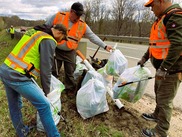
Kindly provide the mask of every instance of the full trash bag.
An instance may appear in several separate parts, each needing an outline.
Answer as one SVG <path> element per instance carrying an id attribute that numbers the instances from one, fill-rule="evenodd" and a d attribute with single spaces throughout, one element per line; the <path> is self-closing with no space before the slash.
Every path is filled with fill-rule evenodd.
<path id="1" fill-rule="evenodd" d="M 85 66 L 86 65 L 81 62 L 83 62 L 81 58 L 78 56 L 76 56 L 76 68 L 74 72 L 74 79 L 76 80 L 83 74 L 84 70 L 88 70 L 89 69 Z"/>
<path id="2" fill-rule="evenodd" d="M 120 98 L 123 99 L 129 102 L 135 103 L 136 102 L 141 98 L 144 93 L 146 87 L 149 80 L 144 80 L 149 78 L 150 76 L 151 78 L 151 72 L 148 68 L 144 67 L 136 66 L 135 67 L 129 68 L 124 71 L 120 76 L 115 84 L 113 88 L 114 96 L 115 100 L 116 98 Z M 128 82 L 132 82 L 134 83 L 130 84 L 120 87 L 117 86 L 127 83 Z M 135 81 L 140 81 L 141 82 L 133 82 Z M 143 80 L 144 81 L 141 81 L 139 80 Z"/>
<path id="3" fill-rule="evenodd" d="M 65 88 L 65 87 L 60 80 L 59 80 L 52 75 L 51 76 L 51 81 L 50 92 L 51 93 L 47 94 L 47 97 L 50 102 L 51 112 L 56 126 L 59 123 L 60 119 L 60 115 L 57 114 L 61 111 L 61 103 L 60 96 L 61 98 L 61 93 Z M 38 112 L 37 113 L 37 130 L 40 131 L 45 132 L 44 128 L 40 119 Z"/>
<path id="4" fill-rule="evenodd" d="M 100 81 L 96 79 L 92 78 L 78 90 L 76 100 L 76 104 L 78 113 L 80 114 L 83 119 L 86 119 L 95 116 L 95 115 L 103 113 L 109 110 L 108 104 L 106 98 L 106 89 L 103 83 Z"/>
<path id="5" fill-rule="evenodd" d="M 82 86 L 87 83 L 90 79 L 94 78 L 97 79 L 102 82 L 105 82 L 105 80 L 104 80 L 102 75 L 96 71 L 94 70 L 90 70 L 88 71 L 87 71 L 86 75 L 85 75 L 83 80 L 81 84 L 81 86 Z"/>
<path id="6" fill-rule="evenodd" d="M 127 67 L 128 66 L 128 62 L 127 60 L 121 52 L 120 50 L 116 49 L 111 53 L 111 54 L 109 58 L 107 63 L 106 64 L 104 68 L 106 69 L 106 73 L 109 75 L 118 76 L 122 74 Z"/>
<path id="7" fill-rule="evenodd" d="M 112 89 L 113 77 L 114 76 L 110 75 L 107 74 L 105 69 L 103 68 L 101 68 L 97 70 L 98 73 L 102 75 L 104 82 L 105 86 L 107 86 L 111 89 Z"/>

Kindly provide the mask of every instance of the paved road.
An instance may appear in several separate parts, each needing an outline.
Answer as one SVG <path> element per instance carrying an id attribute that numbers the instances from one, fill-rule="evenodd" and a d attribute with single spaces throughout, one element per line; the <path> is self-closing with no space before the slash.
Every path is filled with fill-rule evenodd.
<path id="1" fill-rule="evenodd" d="M 127 44 L 125 43 L 117 43 L 117 49 L 121 49 L 120 50 L 123 54 L 128 60 L 128 67 L 132 67 L 136 66 L 137 63 L 142 56 L 146 51 L 147 50 L 147 46 L 145 45 Z M 182 84 L 181 84 L 178 90 L 178 92 L 174 100 L 174 107 L 182 110 L 182 99 L 181 101 L 182 93 Z M 98 46 L 93 44 L 86 39 L 82 39 L 82 41 L 87 42 L 87 57 L 89 60 L 89 56 L 93 56 L 93 55 L 98 47 Z M 154 79 L 151 80 L 150 79 L 146 89 L 145 94 L 147 94 L 154 98 L 155 98 L 154 91 L 153 93 L 154 85 Z M 105 51 L 101 48 L 100 48 L 98 53 L 96 54 L 95 58 L 103 59 L 107 59 L 109 57 L 109 53 Z M 145 66 L 151 70 L 152 74 L 153 77 L 155 73 L 155 69 L 152 66 L 150 62 L 151 61 L 148 61 Z M 115 46 L 116 43 L 107 41 L 105 42 L 109 45 Z"/>

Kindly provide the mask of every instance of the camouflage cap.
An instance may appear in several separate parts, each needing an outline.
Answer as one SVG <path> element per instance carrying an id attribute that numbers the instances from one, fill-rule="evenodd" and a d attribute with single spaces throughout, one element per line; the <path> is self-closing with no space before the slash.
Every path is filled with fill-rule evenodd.
<path id="1" fill-rule="evenodd" d="M 62 32 L 63 35 L 64 33 L 64 37 L 63 40 L 68 40 L 67 36 L 68 32 L 67 34 L 67 28 L 62 24 L 57 24 L 53 26 L 53 28 Z"/>

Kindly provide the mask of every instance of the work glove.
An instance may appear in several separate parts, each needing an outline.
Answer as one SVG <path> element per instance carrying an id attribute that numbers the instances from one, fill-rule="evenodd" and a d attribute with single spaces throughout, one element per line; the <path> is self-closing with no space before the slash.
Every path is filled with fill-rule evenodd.
<path id="1" fill-rule="evenodd" d="M 167 69 L 166 69 L 162 67 L 160 67 L 156 72 L 155 78 L 159 80 L 165 80 L 165 78 L 168 73 L 167 74 Z"/>
<path id="2" fill-rule="evenodd" d="M 142 67 L 144 67 L 144 62 L 145 64 L 146 60 L 143 56 L 142 59 L 136 64 L 139 65 Z"/>

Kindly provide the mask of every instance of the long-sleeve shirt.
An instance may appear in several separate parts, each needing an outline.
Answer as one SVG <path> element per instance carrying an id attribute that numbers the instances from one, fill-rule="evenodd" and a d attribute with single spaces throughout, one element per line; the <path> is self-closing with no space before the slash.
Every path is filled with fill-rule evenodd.
<path id="1" fill-rule="evenodd" d="M 106 44 L 94 33 L 93 32 L 87 24 L 86 25 L 86 31 L 84 35 L 86 38 L 87 38 L 93 43 L 103 48 L 106 48 L 104 47 L 108 44 Z M 47 19 L 46 23 L 44 24 L 51 26 L 53 25 L 54 17 L 55 19 L 56 14 Z M 66 42 L 64 43 L 65 44 L 59 45 L 56 47 L 62 50 L 68 51 L 71 50 L 67 47 Z M 69 19 L 69 28 L 71 28 L 73 24 Z"/>
<path id="2" fill-rule="evenodd" d="M 167 36 L 171 44 L 170 45 L 167 57 L 164 60 L 161 65 L 163 67 L 167 69 L 168 70 L 174 71 L 177 70 L 182 70 L 182 14 L 172 14 L 172 15 L 167 22 L 166 26 Z M 179 8 L 181 7 L 177 4 L 175 4 L 168 8 L 164 13 L 164 14 L 171 10 L 171 9 L 175 8 Z"/>
<path id="3" fill-rule="evenodd" d="M 56 45 L 55 41 L 54 41 L 50 39 L 43 39 L 40 43 L 39 47 L 40 55 L 40 77 L 41 83 L 44 93 L 48 94 L 50 92 L 51 74 L 53 72 L 51 72 L 53 61 L 53 56 L 55 51 Z M 9 80 L 14 81 L 21 81 L 19 82 L 27 81 L 31 81 L 31 79 L 24 75 L 20 73 L 19 72 L 12 69 L 5 64 L 3 63 L 0 67 L 0 77 L 2 77 Z"/>
<path id="4" fill-rule="evenodd" d="M 170 45 L 167 57 L 163 60 L 156 59 L 152 56 L 149 55 L 149 50 L 145 53 L 143 57 L 147 60 L 150 58 L 151 62 L 156 69 L 158 69 L 161 65 L 164 69 L 165 67 L 169 72 L 182 71 L 182 14 L 172 14 L 170 18 L 168 20 L 166 26 L 167 38 L 169 39 L 170 43 Z M 172 9 L 176 8 L 180 8 L 181 7 L 177 4 L 175 4 L 166 9 L 166 10 L 163 15 L 165 14 Z"/>

